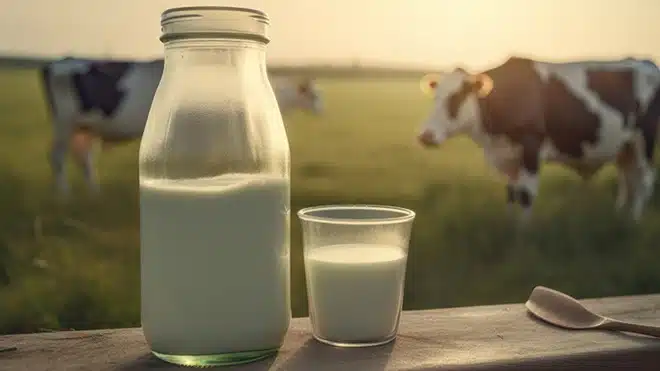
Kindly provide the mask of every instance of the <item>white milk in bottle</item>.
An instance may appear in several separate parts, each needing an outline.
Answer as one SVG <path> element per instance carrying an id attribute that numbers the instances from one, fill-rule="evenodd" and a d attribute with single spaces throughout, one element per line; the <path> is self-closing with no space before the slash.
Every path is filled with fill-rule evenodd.
<path id="1" fill-rule="evenodd" d="M 150 334 L 153 348 L 166 354 L 211 354 L 277 348 L 286 330 L 290 314 L 289 293 L 289 236 L 288 184 L 284 178 L 244 175 L 225 175 L 214 178 L 177 181 L 169 180 L 144 181 L 141 186 L 141 207 L 143 211 L 141 224 L 142 258 L 151 262 L 142 270 L 144 311 L 149 320 L 144 327 Z"/>

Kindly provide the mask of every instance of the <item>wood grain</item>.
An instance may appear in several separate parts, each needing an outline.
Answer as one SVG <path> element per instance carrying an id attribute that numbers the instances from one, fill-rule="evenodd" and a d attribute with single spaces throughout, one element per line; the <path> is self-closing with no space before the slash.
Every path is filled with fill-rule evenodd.
<path id="1" fill-rule="evenodd" d="M 309 320 L 305 318 L 294 319 L 283 348 L 277 357 L 269 360 L 237 367 L 217 368 L 224 370 L 247 371 L 315 371 L 338 370 L 347 371 L 416 370 L 601 370 L 604 366 L 616 369 L 660 370 L 660 339 L 637 335 L 599 331 L 575 331 L 556 328 L 539 321 L 527 313 L 522 303 L 501 305 L 404 312 L 396 341 L 385 346 L 359 349 L 340 349 L 321 344 L 311 338 Z M 164 363 L 151 356 L 139 328 L 0 336 L 0 347 L 17 347 L 15 351 L 0 352 L 0 370 L 28 371 L 97 371 L 114 370 L 129 371 L 186 369 Z M 615 318 L 660 326 L 660 294 L 642 296 L 633 296 L 583 300 L 584 305 L 597 312 Z"/>

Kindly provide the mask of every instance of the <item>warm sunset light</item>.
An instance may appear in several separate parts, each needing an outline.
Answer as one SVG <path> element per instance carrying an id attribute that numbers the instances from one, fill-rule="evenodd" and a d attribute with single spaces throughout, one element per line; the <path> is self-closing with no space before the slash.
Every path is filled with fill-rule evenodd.
<path id="1" fill-rule="evenodd" d="M 0 52 L 34 53 L 47 55 L 74 54 L 148 58 L 160 54 L 158 14 L 168 7 L 183 5 L 234 5 L 260 8 L 268 13 L 271 19 L 272 44 L 269 50 L 269 60 L 286 63 L 301 64 L 312 62 L 352 64 L 355 60 L 365 64 L 441 66 L 459 64 L 478 67 L 495 63 L 514 53 L 554 59 L 589 57 L 605 57 L 635 54 L 652 58 L 660 58 L 660 23 L 656 20 L 660 12 L 660 1 L 640 0 L 605 2 L 601 0 L 498 0 L 409 0 L 327 0 L 252 0 L 214 1 L 152 0 L 138 1 L 126 0 L 100 1 L 66 0 L 58 1 L 26 0 L 15 1 L 0 14 Z"/>
<path id="2" fill-rule="evenodd" d="M 0 370 L 94 370 L 143 371 L 183 366 L 246 371 L 517 370 L 587 371 L 598 369 L 660 370 L 660 40 L 660 0 L 4 0 L 0 9 Z"/>

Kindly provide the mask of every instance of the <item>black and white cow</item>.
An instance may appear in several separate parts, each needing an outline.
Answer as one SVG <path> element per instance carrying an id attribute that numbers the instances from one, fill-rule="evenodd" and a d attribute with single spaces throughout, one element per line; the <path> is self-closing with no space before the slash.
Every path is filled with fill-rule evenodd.
<path id="1" fill-rule="evenodd" d="M 523 221 L 529 216 L 533 200 L 537 196 L 539 175 L 542 162 L 548 161 L 562 164 L 575 171 L 585 180 L 590 178 L 607 163 L 614 162 L 618 168 L 619 186 L 616 207 L 630 206 L 632 219 L 639 220 L 652 193 L 656 176 L 653 159 L 657 128 L 660 120 L 660 70 L 652 61 L 631 59 L 604 61 L 581 61 L 562 63 L 552 63 L 517 57 L 513 57 L 493 68 L 473 75 L 459 68 L 438 79 L 424 77 L 422 87 L 433 92 L 435 103 L 419 134 L 418 141 L 425 147 L 436 146 L 450 138 L 462 134 L 467 135 L 483 149 L 487 161 L 507 179 L 506 193 L 509 205 L 518 204 L 524 209 Z"/>
<path id="2" fill-rule="evenodd" d="M 139 139 L 143 132 L 151 103 L 163 71 L 163 59 L 145 62 L 127 61 L 105 61 L 68 58 L 45 65 L 42 69 L 42 76 L 48 104 L 50 108 L 53 132 L 50 162 L 58 193 L 62 196 L 68 195 L 69 188 L 64 166 L 68 151 L 71 147 L 74 157 L 82 169 L 89 188 L 95 193 L 100 190 L 93 162 L 93 144 L 95 139 L 100 139 L 104 147 L 112 143 L 124 142 Z M 284 114 L 295 109 L 306 110 L 319 115 L 322 110 L 322 101 L 319 89 L 313 80 L 283 77 L 269 76 L 280 110 Z"/>

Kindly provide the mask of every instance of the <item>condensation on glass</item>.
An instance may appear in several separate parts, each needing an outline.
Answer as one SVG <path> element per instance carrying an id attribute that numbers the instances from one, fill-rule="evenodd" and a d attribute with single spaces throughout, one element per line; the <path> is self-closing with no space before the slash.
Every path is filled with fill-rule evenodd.
<path id="1" fill-rule="evenodd" d="M 228 365 L 253 361 L 274 355 L 280 348 L 291 318 L 289 282 L 290 166 L 288 140 L 274 93 L 267 76 L 265 57 L 269 20 L 263 12 L 251 9 L 230 7 L 182 7 L 167 10 L 160 16 L 165 57 L 163 73 L 153 100 L 139 150 L 141 255 L 141 318 L 144 335 L 153 353 L 166 361 L 183 365 Z"/>

